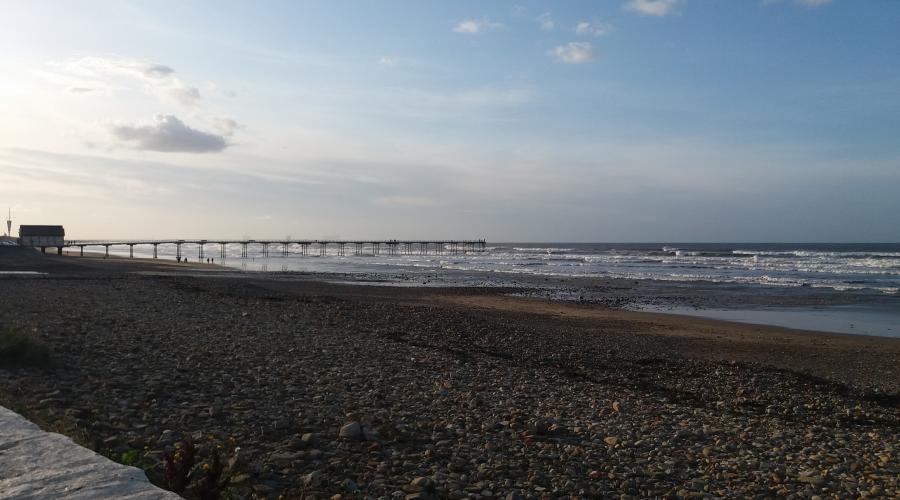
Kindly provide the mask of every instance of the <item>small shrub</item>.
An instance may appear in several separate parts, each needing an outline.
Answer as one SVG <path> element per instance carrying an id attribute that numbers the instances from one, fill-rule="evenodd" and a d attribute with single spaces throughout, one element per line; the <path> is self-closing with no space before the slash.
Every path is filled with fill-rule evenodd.
<path id="1" fill-rule="evenodd" d="M 182 442 L 177 444 L 175 453 L 167 455 L 164 462 L 164 487 L 187 498 L 202 500 L 218 500 L 223 498 L 237 475 L 238 461 L 237 449 L 231 458 L 226 461 L 222 460 L 218 449 L 212 447 L 207 460 L 199 460 L 199 450 L 192 437 L 188 435 Z"/>
<path id="2" fill-rule="evenodd" d="M 45 367 L 51 364 L 50 350 L 46 344 L 27 331 L 9 326 L 4 325 L 0 327 L 0 368 Z"/>
<path id="3" fill-rule="evenodd" d="M 165 457 L 165 482 L 167 489 L 179 494 L 183 493 L 189 484 L 190 481 L 189 474 L 194 466 L 196 450 L 193 439 L 189 436 L 182 442 L 177 445 L 175 453 Z"/>
<path id="4" fill-rule="evenodd" d="M 125 452 L 121 454 L 119 458 L 119 462 L 125 465 L 132 466 L 138 466 L 140 458 L 140 454 L 139 450 L 132 449 Z"/>

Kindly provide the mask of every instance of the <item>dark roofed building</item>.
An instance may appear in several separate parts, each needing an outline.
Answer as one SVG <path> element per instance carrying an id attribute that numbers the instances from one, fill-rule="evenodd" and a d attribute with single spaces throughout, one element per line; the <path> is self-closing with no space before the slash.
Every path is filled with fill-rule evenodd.
<path id="1" fill-rule="evenodd" d="M 60 254 L 65 243 L 65 232 L 63 226 L 57 225 L 20 225 L 19 230 L 19 244 L 23 246 L 32 247 L 38 247 L 44 250 L 48 247 L 56 247 Z"/>

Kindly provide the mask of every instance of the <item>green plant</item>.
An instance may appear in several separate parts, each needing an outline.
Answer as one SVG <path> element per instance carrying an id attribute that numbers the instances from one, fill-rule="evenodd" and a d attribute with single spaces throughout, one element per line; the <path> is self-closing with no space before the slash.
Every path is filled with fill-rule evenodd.
<path id="1" fill-rule="evenodd" d="M 140 451 L 133 449 L 122 453 L 119 458 L 119 462 L 125 465 L 132 466 L 138 466 L 140 459 Z"/>
<path id="2" fill-rule="evenodd" d="M 238 459 L 237 451 L 229 460 L 223 462 L 217 448 L 212 448 L 209 455 L 209 459 L 205 461 L 198 461 L 198 449 L 191 436 L 187 436 L 182 442 L 177 444 L 175 453 L 166 455 L 164 465 L 164 487 L 187 498 L 195 498 L 201 500 L 217 500 L 223 497 L 237 471 Z"/>
<path id="3" fill-rule="evenodd" d="M 51 364 L 50 349 L 46 344 L 27 331 L 8 325 L 0 325 L 0 368 L 45 367 Z"/>

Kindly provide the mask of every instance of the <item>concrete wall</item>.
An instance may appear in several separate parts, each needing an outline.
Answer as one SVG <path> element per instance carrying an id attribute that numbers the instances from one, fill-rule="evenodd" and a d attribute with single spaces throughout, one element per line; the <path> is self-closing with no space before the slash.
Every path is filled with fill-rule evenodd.
<path id="1" fill-rule="evenodd" d="M 45 432 L 21 416 L 0 406 L 0 499 L 75 499 L 177 500 L 179 496 L 171 492 L 160 489 L 150 483 L 142 470 L 116 463 L 75 443 L 68 438 L 59 434 Z"/>

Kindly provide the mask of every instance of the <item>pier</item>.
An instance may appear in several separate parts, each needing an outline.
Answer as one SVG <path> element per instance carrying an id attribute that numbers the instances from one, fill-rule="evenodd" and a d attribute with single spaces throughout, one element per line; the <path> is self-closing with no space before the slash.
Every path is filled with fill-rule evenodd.
<path id="1" fill-rule="evenodd" d="M 104 247 L 107 258 L 111 247 L 129 247 L 129 257 L 134 258 L 134 246 L 152 246 L 152 258 L 158 258 L 160 245 L 174 245 L 176 249 L 176 258 L 180 259 L 185 256 L 186 247 L 196 250 L 197 258 L 203 259 L 210 255 L 207 250 L 218 251 L 218 257 L 225 260 L 228 256 L 227 251 L 228 246 L 240 246 L 240 258 L 249 258 L 251 249 L 257 249 L 262 257 L 267 258 L 271 255 L 286 257 L 290 255 L 315 256 L 325 256 L 329 247 L 337 248 L 337 255 L 391 255 L 466 254 L 476 252 L 484 252 L 486 248 L 486 239 L 474 240 L 295 240 L 291 239 L 279 240 L 172 239 L 168 240 L 66 240 L 59 249 L 68 248 L 78 248 L 82 257 L 86 247 Z"/>

